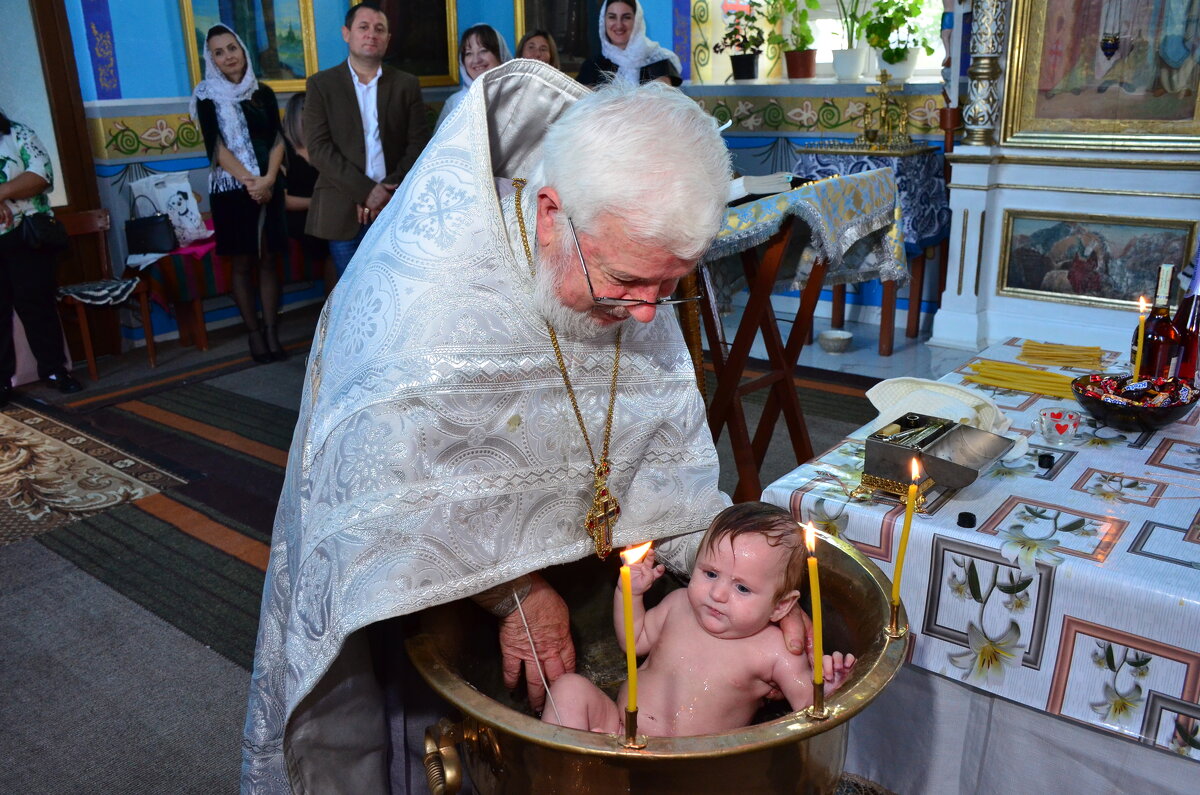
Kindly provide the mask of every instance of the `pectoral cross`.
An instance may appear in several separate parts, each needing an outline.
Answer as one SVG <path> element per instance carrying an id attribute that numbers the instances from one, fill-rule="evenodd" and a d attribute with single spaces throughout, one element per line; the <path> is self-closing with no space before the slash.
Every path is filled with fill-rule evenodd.
<path id="1" fill-rule="evenodd" d="M 618 502 L 608 489 L 607 481 L 610 468 L 608 460 L 602 460 L 594 471 L 594 484 L 593 503 L 586 515 L 585 527 L 595 545 L 597 556 L 604 560 L 612 550 L 613 531 L 621 510 Z"/>

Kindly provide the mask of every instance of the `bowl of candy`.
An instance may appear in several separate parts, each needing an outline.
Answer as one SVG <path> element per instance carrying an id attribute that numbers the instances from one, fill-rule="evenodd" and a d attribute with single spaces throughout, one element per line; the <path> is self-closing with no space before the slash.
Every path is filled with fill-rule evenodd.
<path id="1" fill-rule="evenodd" d="M 1176 378 L 1160 378 L 1135 381 L 1131 375 L 1120 373 L 1096 373 L 1078 377 L 1071 382 L 1072 390 L 1080 405 L 1093 417 L 1107 426 L 1122 430 L 1141 431 L 1153 431 L 1184 418 L 1195 407 L 1200 390 Z"/>

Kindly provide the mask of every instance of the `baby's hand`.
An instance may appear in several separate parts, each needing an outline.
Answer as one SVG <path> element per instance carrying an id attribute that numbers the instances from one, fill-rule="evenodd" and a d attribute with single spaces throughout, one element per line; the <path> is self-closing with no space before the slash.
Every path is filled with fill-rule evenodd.
<path id="1" fill-rule="evenodd" d="M 832 693 L 841 687 L 849 677 L 856 661 L 854 655 L 835 652 L 831 655 L 824 655 L 823 660 L 826 693 Z"/>
<path id="2" fill-rule="evenodd" d="M 631 583 L 632 594 L 638 596 L 642 595 L 649 590 L 655 581 L 665 573 L 665 567 L 661 565 L 655 565 L 655 552 L 652 547 L 647 553 L 643 559 L 637 563 L 630 565 Z"/>

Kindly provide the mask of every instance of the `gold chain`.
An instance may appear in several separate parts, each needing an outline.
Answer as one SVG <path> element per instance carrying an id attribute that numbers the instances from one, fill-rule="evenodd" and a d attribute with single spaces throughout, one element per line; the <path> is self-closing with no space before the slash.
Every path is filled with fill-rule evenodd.
<path id="1" fill-rule="evenodd" d="M 620 512 L 620 505 L 607 487 L 607 477 L 610 472 L 609 451 L 621 351 L 621 328 L 617 332 L 609 401 L 605 426 L 601 458 L 597 461 L 586 427 L 565 363 L 556 332 L 551 323 L 547 320 L 546 324 L 560 373 L 592 463 L 594 479 L 593 503 L 586 516 L 585 526 L 596 547 L 597 555 L 602 559 L 611 553 L 613 529 Z M 536 280 L 536 271 L 521 205 L 521 195 L 527 181 L 521 178 L 513 178 L 512 183 L 515 189 L 515 209 L 522 241 L 532 277 Z"/>

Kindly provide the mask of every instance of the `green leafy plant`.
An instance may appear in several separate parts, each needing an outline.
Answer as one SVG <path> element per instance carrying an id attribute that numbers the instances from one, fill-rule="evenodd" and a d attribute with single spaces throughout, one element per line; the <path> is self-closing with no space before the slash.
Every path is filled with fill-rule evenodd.
<path id="1" fill-rule="evenodd" d="M 867 0 L 837 0 L 839 15 L 846 41 L 845 48 L 852 49 L 856 47 L 864 25 L 870 21 L 870 13 L 867 7 Z"/>
<path id="2" fill-rule="evenodd" d="M 728 49 L 733 53 L 749 54 L 761 52 L 766 42 L 766 36 L 760 25 L 761 16 L 764 10 L 760 0 L 750 0 L 747 10 L 734 12 L 721 39 L 712 46 L 713 52 L 720 53 Z"/>
<path id="3" fill-rule="evenodd" d="M 922 0 L 876 0 L 870 11 L 870 17 L 863 28 L 868 45 L 881 51 L 883 62 L 895 64 L 905 60 L 911 48 L 923 48 L 928 56 L 935 52 L 921 28 L 919 18 L 922 8 Z"/>
<path id="4" fill-rule="evenodd" d="M 770 32 L 767 36 L 767 44 L 778 46 L 781 50 L 800 51 L 809 49 L 816 40 L 809 21 L 809 12 L 820 9 L 819 0 L 771 0 L 764 5 L 763 17 Z M 790 30 L 788 36 L 784 36 L 779 29 L 780 22 L 786 18 L 790 18 Z"/>

